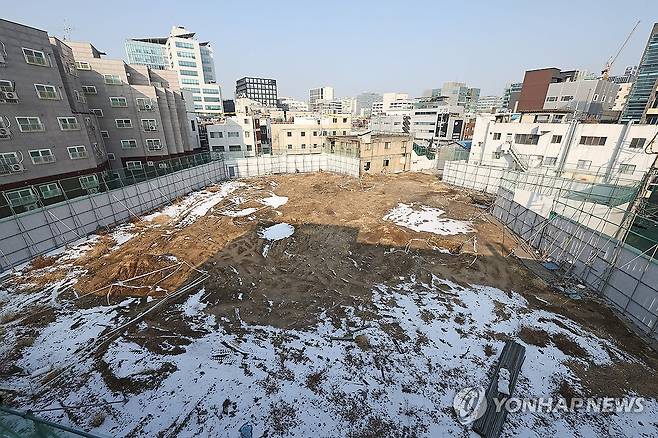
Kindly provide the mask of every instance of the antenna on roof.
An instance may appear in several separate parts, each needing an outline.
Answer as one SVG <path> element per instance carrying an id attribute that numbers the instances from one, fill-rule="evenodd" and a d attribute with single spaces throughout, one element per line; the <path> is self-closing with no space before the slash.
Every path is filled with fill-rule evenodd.
<path id="1" fill-rule="evenodd" d="M 63 40 L 65 41 L 69 41 L 71 38 L 72 31 L 75 29 L 69 25 L 66 19 L 64 20 L 63 35 Z"/>

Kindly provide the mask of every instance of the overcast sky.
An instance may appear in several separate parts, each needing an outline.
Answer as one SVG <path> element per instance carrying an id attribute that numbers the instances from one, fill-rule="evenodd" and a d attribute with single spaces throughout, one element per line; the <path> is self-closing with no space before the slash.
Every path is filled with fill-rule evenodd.
<path id="1" fill-rule="evenodd" d="M 638 63 L 653 22 L 658 20 L 658 0 L 637 0 L 628 2 L 608 1 L 554 0 L 548 3 L 521 0 L 448 2 L 430 1 L 352 1 L 335 0 L 330 2 L 298 1 L 130 1 L 116 0 L 109 2 L 81 1 L 30 1 L 4 0 L 2 18 L 39 28 L 61 38 L 66 26 L 72 27 L 71 40 L 89 41 L 112 57 L 125 58 L 124 41 L 127 37 L 167 36 L 172 25 L 183 25 L 213 45 L 218 79 L 226 98 L 233 97 L 236 79 L 245 76 L 271 77 L 278 80 L 279 95 L 308 100 L 308 88 L 324 85 L 333 86 L 338 96 L 353 96 L 363 91 L 404 92 L 417 96 L 427 89 L 440 87 L 443 81 L 456 80 L 481 88 L 483 95 L 500 95 L 506 82 L 522 81 L 524 70 L 552 66 L 565 69 L 586 69 L 598 73 L 609 57 L 615 53 L 638 19 L 642 22 L 613 67 L 614 74 Z"/>

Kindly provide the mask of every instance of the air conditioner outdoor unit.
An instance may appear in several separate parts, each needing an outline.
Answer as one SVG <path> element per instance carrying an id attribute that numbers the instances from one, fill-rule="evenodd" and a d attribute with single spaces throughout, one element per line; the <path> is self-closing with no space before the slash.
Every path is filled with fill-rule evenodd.
<path id="1" fill-rule="evenodd" d="M 147 166 L 152 166 L 150 167 L 154 166 L 154 162 L 152 161 L 147 161 Z"/>
<path id="2" fill-rule="evenodd" d="M 8 139 L 11 137 L 11 133 L 9 129 L 7 128 L 0 128 L 0 139 Z"/>
<path id="3" fill-rule="evenodd" d="M 20 163 L 13 163 L 15 164 L 10 164 L 10 166 L 9 167 L 11 172 L 21 172 L 24 170 L 24 166 Z"/>
<path id="4" fill-rule="evenodd" d="M 165 163 L 159 163 L 158 166 L 160 168 L 166 168 L 167 166 L 167 164 Z"/>
<path id="5" fill-rule="evenodd" d="M 144 106 L 144 110 L 151 110 L 153 109 L 152 105 L 148 104 L 145 104 Z"/>
<path id="6" fill-rule="evenodd" d="M 29 204 L 25 205 L 26 210 L 36 210 L 38 207 L 37 203 L 31 203 L 33 204 Z"/>
<path id="7" fill-rule="evenodd" d="M 88 194 L 94 194 L 98 193 L 98 188 L 88 188 L 87 190 Z"/>
<path id="8" fill-rule="evenodd" d="M 4 99 L 7 101 L 18 101 L 18 96 L 16 92 L 11 92 L 5 91 L 4 94 Z"/>

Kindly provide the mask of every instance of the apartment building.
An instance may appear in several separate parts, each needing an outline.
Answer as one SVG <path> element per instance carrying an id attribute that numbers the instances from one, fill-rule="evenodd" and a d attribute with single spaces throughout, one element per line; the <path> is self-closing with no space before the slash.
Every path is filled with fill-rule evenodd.
<path id="1" fill-rule="evenodd" d="M 383 97 L 381 94 L 370 92 L 365 92 L 360 94 L 356 96 L 355 114 L 362 117 L 371 115 L 372 109 L 374 103 L 383 101 Z"/>
<path id="2" fill-rule="evenodd" d="M 308 103 L 301 101 L 297 100 L 290 97 L 279 97 L 277 101 L 277 107 L 285 111 L 295 111 L 300 112 L 309 111 Z"/>
<path id="3" fill-rule="evenodd" d="M 235 98 L 245 97 L 258 102 L 265 106 L 273 108 L 277 107 L 278 94 L 277 93 L 277 83 L 275 79 L 267 78 L 244 77 L 236 81 Z"/>
<path id="4" fill-rule="evenodd" d="M 241 114 L 220 120 L 206 126 L 210 151 L 222 153 L 224 156 L 236 158 L 256 156 L 262 154 L 261 134 L 261 126 L 259 118 L 251 115 Z"/>
<path id="5" fill-rule="evenodd" d="M 540 167 L 557 172 L 574 171 L 613 175 L 631 178 L 636 177 L 649 170 L 656 156 L 645 153 L 645 149 L 658 133 L 658 126 L 645 125 L 582 123 L 575 120 L 567 123 L 499 122 L 479 117 L 476 124 L 469 160 L 471 163 L 510 168 L 519 168 L 524 169 Z"/>
<path id="6" fill-rule="evenodd" d="M 321 116 L 315 116 L 295 117 L 293 121 L 289 122 L 277 122 L 273 121 L 271 125 L 272 145 L 272 154 L 299 154 L 318 153 L 322 152 L 325 141 L 328 136 L 348 136 L 351 132 L 352 119 L 350 115 L 325 115 Z"/>
<path id="7" fill-rule="evenodd" d="M 411 154 L 413 147 L 412 137 L 407 134 L 379 134 L 368 132 L 362 134 L 343 136 L 327 136 L 326 151 L 330 153 L 353 156 L 358 156 L 360 160 L 360 174 L 369 173 L 373 174 L 386 173 L 396 173 L 410 170 L 411 163 Z"/>
<path id="8" fill-rule="evenodd" d="M 18 211 L 36 207 L 38 203 L 58 202 L 64 199 L 64 190 L 90 190 L 99 185 L 95 173 L 107 169 L 107 159 L 97 120 L 88 108 L 82 86 L 75 67 L 71 50 L 66 44 L 55 38 L 49 38 L 47 32 L 27 26 L 0 19 L 0 190 L 8 191 L 0 202 Z M 58 179 L 67 179 L 65 183 L 53 181 Z"/>
<path id="9" fill-rule="evenodd" d="M 356 106 L 356 102 L 354 98 L 348 97 L 342 98 L 335 98 L 331 100 L 319 100 L 314 103 L 313 107 L 315 112 L 322 114 L 354 114 Z"/>
<path id="10" fill-rule="evenodd" d="M 411 129 L 411 117 L 412 111 L 400 111 L 396 112 L 389 112 L 389 114 L 383 114 L 371 116 L 369 122 L 369 130 L 374 133 L 409 133 Z"/>
<path id="11" fill-rule="evenodd" d="M 168 37 L 133 38 L 126 41 L 125 46 L 128 63 L 132 65 L 144 65 L 151 69 L 164 70 L 174 70 L 177 74 L 176 81 L 182 90 L 190 91 L 193 96 L 195 111 L 202 115 L 211 116 L 223 113 L 221 88 L 217 83 L 214 59 L 214 53 L 210 42 L 197 40 L 194 33 L 181 26 L 173 26 Z"/>
<path id="12" fill-rule="evenodd" d="M 87 42 L 66 42 L 73 52 L 77 73 L 90 110 L 98 120 L 108 156 L 112 168 L 123 168 L 140 169 L 144 166 L 154 166 L 155 162 L 190 153 L 197 145 L 192 131 L 193 117 L 189 113 L 178 79 L 178 74 L 173 70 L 153 70 L 143 65 L 126 65 L 123 60 L 105 58 L 103 53 Z M 191 96 L 188 92 L 188 106 Z"/>
<path id="13" fill-rule="evenodd" d="M 480 96 L 475 107 L 475 114 L 484 113 L 494 113 L 502 108 L 503 99 L 498 96 Z"/>

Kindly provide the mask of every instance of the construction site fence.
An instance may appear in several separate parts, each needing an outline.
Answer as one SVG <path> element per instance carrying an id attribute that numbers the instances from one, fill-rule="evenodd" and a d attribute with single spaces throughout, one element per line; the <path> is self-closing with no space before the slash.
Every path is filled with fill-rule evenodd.
<path id="1" fill-rule="evenodd" d="M 36 257 L 78 240 L 100 229 L 129 220 L 169 203 L 179 197 L 204 187 L 227 179 L 253 177 L 278 174 L 326 171 L 358 177 L 360 169 L 359 158 L 331 154 L 285 155 L 239 158 L 229 158 L 217 153 L 206 153 L 202 158 L 196 157 L 194 165 L 164 173 L 165 168 L 145 169 L 124 169 L 118 174 L 97 173 L 98 182 L 91 191 L 65 180 L 56 180 L 60 188 L 73 187 L 56 203 L 46 203 L 39 196 L 34 200 L 35 208 L 19 212 L 14 207 L 10 208 L 11 215 L 0 220 L 0 272 L 11 269 Z M 6 203 L 8 198 L 2 196 Z"/>
<path id="2" fill-rule="evenodd" d="M 571 167 L 566 166 L 560 175 L 555 175 L 553 170 L 542 168 L 534 169 L 524 172 L 498 167 L 473 164 L 463 161 L 447 161 L 444 166 L 442 177 L 443 181 L 450 184 L 496 195 L 501 184 L 513 185 L 517 189 L 523 189 L 532 190 L 537 193 L 555 198 L 564 198 L 578 200 L 582 200 L 609 205 L 621 205 L 634 199 L 640 187 L 643 174 L 633 175 L 632 179 L 619 174 L 614 174 L 607 178 L 597 172 L 579 175 L 580 177 L 573 177 L 575 170 Z"/>
<path id="3" fill-rule="evenodd" d="M 554 263 L 559 267 L 558 273 L 568 284 L 572 279 L 586 285 L 602 297 L 640 330 L 654 340 L 658 340 L 658 289 L 658 264 L 655 257 L 658 243 L 632 227 L 634 220 L 627 209 L 593 203 L 582 203 L 578 206 L 568 199 L 551 199 L 548 208 L 526 203 L 527 198 L 512 184 L 506 182 L 498 190 L 492 214 L 541 255 L 542 260 Z"/>

